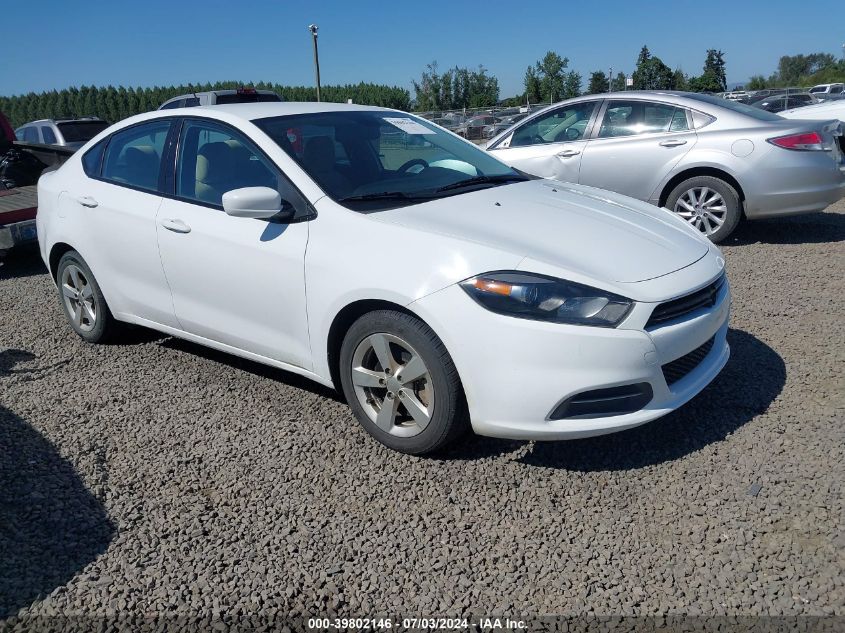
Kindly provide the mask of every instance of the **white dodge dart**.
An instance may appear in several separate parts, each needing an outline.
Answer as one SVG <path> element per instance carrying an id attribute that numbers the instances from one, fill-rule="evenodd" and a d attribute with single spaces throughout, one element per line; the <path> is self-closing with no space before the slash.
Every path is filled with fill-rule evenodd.
<path id="1" fill-rule="evenodd" d="M 100 133 L 57 170 L 40 178 L 37 223 L 41 254 L 57 284 L 61 304 L 73 331 L 92 344 L 114 338 L 125 323 L 140 325 L 302 375 L 342 390 L 358 421 L 376 439 L 395 450 L 418 454 L 437 450 L 470 428 L 485 436 L 546 440 L 585 437 L 634 427 L 673 411 L 701 391 L 727 363 L 730 295 L 720 251 L 695 229 L 668 211 L 607 191 L 526 176 L 444 129 L 404 112 L 371 107 L 313 103 L 255 103 L 165 110 L 129 118 Z"/>

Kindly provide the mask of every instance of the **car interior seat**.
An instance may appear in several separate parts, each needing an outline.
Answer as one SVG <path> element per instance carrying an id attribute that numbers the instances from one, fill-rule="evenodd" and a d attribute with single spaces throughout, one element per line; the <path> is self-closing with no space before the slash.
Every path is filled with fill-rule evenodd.
<path id="1" fill-rule="evenodd" d="M 337 170 L 334 140 L 327 136 L 316 136 L 307 141 L 303 155 L 303 164 L 307 171 L 317 180 L 319 184 L 329 189 L 334 196 L 343 196 L 351 189 L 351 182 Z"/>

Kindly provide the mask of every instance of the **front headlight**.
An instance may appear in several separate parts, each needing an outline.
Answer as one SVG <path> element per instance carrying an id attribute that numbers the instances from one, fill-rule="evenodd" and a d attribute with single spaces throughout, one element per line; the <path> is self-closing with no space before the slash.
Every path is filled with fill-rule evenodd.
<path id="1" fill-rule="evenodd" d="M 560 323 L 606 327 L 615 327 L 625 318 L 632 306 L 632 301 L 621 296 L 576 283 L 536 274 L 513 271 L 490 272 L 465 280 L 459 284 L 469 295 L 485 308 L 500 314 L 522 318 Z"/>

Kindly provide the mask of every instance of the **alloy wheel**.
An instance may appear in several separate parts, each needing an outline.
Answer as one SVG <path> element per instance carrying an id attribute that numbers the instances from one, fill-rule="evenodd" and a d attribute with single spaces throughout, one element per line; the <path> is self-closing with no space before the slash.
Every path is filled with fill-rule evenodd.
<path id="1" fill-rule="evenodd" d="M 419 434 L 428 426 L 434 412 L 435 396 L 430 372 L 419 353 L 408 343 L 397 336 L 386 333 L 376 333 L 368 336 L 360 342 L 353 353 L 351 374 L 354 390 L 360 404 L 370 419 L 383 431 L 399 437 L 412 437 Z"/>
<path id="2" fill-rule="evenodd" d="M 74 264 L 69 264 L 63 270 L 61 282 L 61 289 L 67 311 L 73 324 L 80 330 L 84 332 L 90 332 L 95 327 L 97 320 L 97 309 L 93 289 L 83 270 Z"/>
<path id="3" fill-rule="evenodd" d="M 708 187 L 703 186 L 690 188 L 680 196 L 674 206 L 674 212 L 707 236 L 714 234 L 724 224 L 727 213 L 727 206 L 724 199 L 719 193 Z"/>

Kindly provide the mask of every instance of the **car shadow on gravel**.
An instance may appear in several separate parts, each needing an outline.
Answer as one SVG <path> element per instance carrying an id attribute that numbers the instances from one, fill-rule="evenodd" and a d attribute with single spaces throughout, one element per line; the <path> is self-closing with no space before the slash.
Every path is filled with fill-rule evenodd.
<path id="1" fill-rule="evenodd" d="M 262 364 L 181 339 L 173 337 L 162 340 L 159 345 L 228 366 L 240 371 L 246 372 L 316 394 L 340 402 L 345 403 L 343 396 L 335 390 L 294 373 Z"/>
<path id="2" fill-rule="evenodd" d="M 115 532 L 104 507 L 86 487 L 71 463 L 64 459 L 52 444 L 23 419 L 0 405 L 0 630 L 3 620 L 67 583 L 87 565 L 105 551 Z"/>
<path id="3" fill-rule="evenodd" d="M 832 243 L 845 241 L 845 213 L 815 213 L 806 215 L 767 220 L 743 221 L 732 236 L 724 242 L 722 246 L 738 246 L 758 243 L 767 244 L 789 244 Z"/>
<path id="4" fill-rule="evenodd" d="M 47 269 L 41 259 L 37 247 L 33 246 L 26 246 L 22 247 L 18 247 L 8 252 L 5 258 L 0 259 L 0 279 L 29 277 L 47 273 Z"/>
<path id="5" fill-rule="evenodd" d="M 731 358 L 719 376 L 693 400 L 674 412 L 651 423 L 622 432 L 586 439 L 556 442 L 537 442 L 516 461 L 529 465 L 583 472 L 629 470 L 672 461 L 693 453 L 710 444 L 721 441 L 768 408 L 782 390 L 786 379 L 785 363 L 776 351 L 752 335 L 732 328 L 727 335 L 731 349 Z M 512 452 L 526 443 L 482 438 L 472 438 L 442 457 L 446 459 L 471 459 Z"/>

